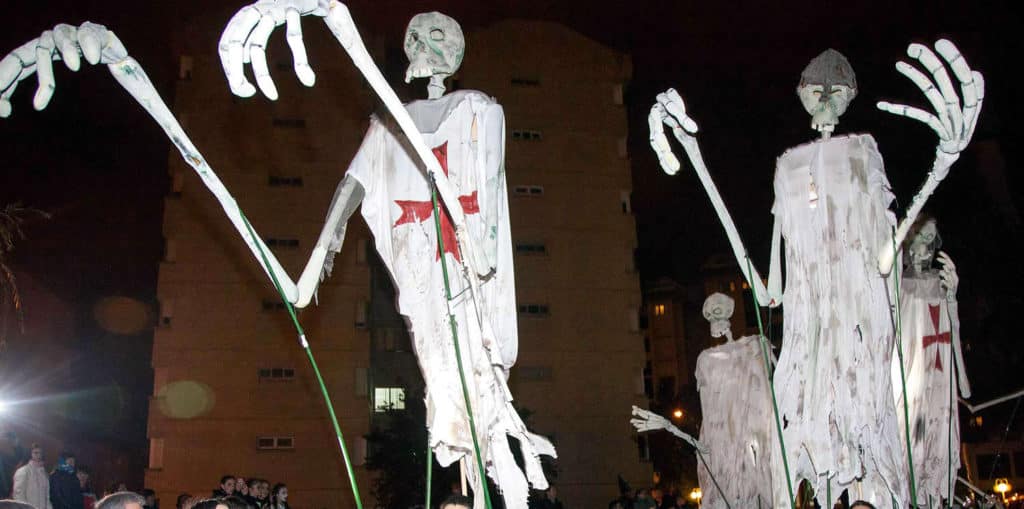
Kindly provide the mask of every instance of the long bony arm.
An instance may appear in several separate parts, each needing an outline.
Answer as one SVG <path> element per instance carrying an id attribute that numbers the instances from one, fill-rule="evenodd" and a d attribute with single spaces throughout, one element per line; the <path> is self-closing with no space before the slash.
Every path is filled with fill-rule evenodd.
<path id="1" fill-rule="evenodd" d="M 673 176 L 680 168 L 680 162 L 673 152 L 664 131 L 664 125 L 671 127 L 674 135 L 684 149 L 713 206 L 724 229 L 738 264 L 759 302 L 763 306 L 778 306 L 781 302 L 781 282 L 777 273 L 770 276 L 770 282 L 774 281 L 777 285 L 766 288 L 759 273 L 751 261 L 730 215 L 706 167 L 695 136 L 698 129 L 697 124 L 685 113 L 685 106 L 681 98 L 673 88 L 659 95 L 649 114 L 650 143 L 664 171 Z M 777 253 L 780 248 L 778 222 L 776 221 L 773 236 L 772 270 L 777 269 L 779 264 Z"/>

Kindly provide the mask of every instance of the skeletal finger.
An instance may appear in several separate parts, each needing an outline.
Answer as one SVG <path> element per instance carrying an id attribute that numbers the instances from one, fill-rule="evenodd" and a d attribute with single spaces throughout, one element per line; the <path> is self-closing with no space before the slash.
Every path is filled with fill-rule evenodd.
<path id="1" fill-rule="evenodd" d="M 925 68 L 931 73 L 937 84 L 946 104 L 943 112 L 950 115 L 953 128 L 952 135 L 959 137 L 962 132 L 962 120 L 960 111 L 960 101 L 952 84 L 945 66 L 927 46 L 915 43 L 908 47 L 908 55 L 920 61 Z"/>
<path id="2" fill-rule="evenodd" d="M 12 106 L 10 100 L 17 88 L 18 82 L 35 73 L 36 66 L 34 62 L 24 67 L 20 67 L 25 61 L 12 57 L 13 53 L 0 62 L 0 88 L 4 89 L 0 95 L 0 118 L 5 118 L 9 117 L 12 111 Z M 8 69 L 14 69 L 15 75 L 13 79 L 9 80 L 9 85 L 5 88 L 1 87 L 4 83 L 8 83 L 6 77 L 9 73 Z M 10 62 L 9 58 L 16 61 L 8 66 Z M 36 44 L 33 40 L 32 45 Z M 34 50 L 32 53 L 34 58 Z"/>
<path id="3" fill-rule="evenodd" d="M 57 24 L 53 30 L 53 34 L 55 45 L 68 69 L 75 71 L 79 70 L 80 66 L 80 59 L 77 38 L 77 29 L 73 26 L 66 24 Z"/>
<path id="4" fill-rule="evenodd" d="M 663 121 L 669 118 L 661 103 L 656 103 L 652 108 L 648 118 L 650 133 L 650 145 L 657 156 L 664 171 L 670 175 L 677 173 L 680 167 L 680 163 L 672 152 L 671 147 L 667 138 L 664 133 Z"/>
<path id="5" fill-rule="evenodd" d="M 965 106 L 965 123 L 966 131 L 964 139 L 968 141 L 973 138 L 974 131 L 982 108 L 985 92 L 985 81 L 982 73 L 976 71 L 972 71 L 972 81 L 976 101 L 969 110 Z"/>
<path id="6" fill-rule="evenodd" d="M 966 110 L 975 106 L 978 100 L 976 88 L 974 82 L 974 74 L 962 55 L 953 43 L 945 39 L 940 39 L 935 46 L 937 51 L 948 63 L 961 85 L 961 92 L 963 96 L 964 108 L 966 117 Z M 965 119 L 965 126 L 971 125 Z"/>
<path id="7" fill-rule="evenodd" d="M 270 35 L 275 26 L 275 22 L 272 16 L 264 15 L 250 34 L 246 46 L 249 53 L 254 74 L 259 88 L 268 99 L 275 101 L 278 97 L 278 93 L 271 77 L 266 59 L 266 46 Z"/>
<path id="8" fill-rule="evenodd" d="M 33 100 L 33 105 L 36 110 L 41 110 L 45 108 L 51 99 L 55 86 L 54 76 L 52 66 L 52 61 L 55 50 L 54 39 L 52 31 L 47 30 L 42 33 L 37 41 L 36 52 L 36 56 L 38 80 L 38 87 Z"/>
<path id="9" fill-rule="evenodd" d="M 954 131 L 951 118 L 947 112 L 947 107 L 943 96 L 933 82 L 923 73 L 911 65 L 899 60 L 896 64 L 897 71 L 911 80 L 918 88 L 922 90 L 945 128 L 946 132 L 951 135 Z"/>
<path id="10" fill-rule="evenodd" d="M 676 116 L 682 126 L 687 132 L 692 134 L 698 132 L 698 126 L 686 113 L 684 102 L 678 93 L 674 88 L 669 88 L 664 95 L 668 101 L 668 111 Z M 680 114 L 675 115 L 676 111 Z"/>
<path id="11" fill-rule="evenodd" d="M 78 41 L 83 55 L 88 63 L 95 65 L 99 63 L 101 59 L 103 46 L 106 36 L 106 29 L 101 25 L 88 22 L 84 22 L 78 29 Z"/>
<path id="12" fill-rule="evenodd" d="M 232 93 L 242 97 L 249 97 L 256 93 L 256 88 L 245 78 L 243 55 L 244 49 L 243 44 L 259 21 L 261 17 L 260 13 L 252 6 L 246 6 L 233 16 L 222 34 L 218 46 L 218 50 L 225 75 Z"/>
<path id="13" fill-rule="evenodd" d="M 289 8 L 286 12 L 286 39 L 290 48 L 292 53 L 294 70 L 301 83 L 308 87 L 312 87 L 315 83 L 315 74 L 309 65 L 306 50 L 302 36 L 301 18 L 299 13 L 296 9 Z"/>
<path id="14" fill-rule="evenodd" d="M 955 265 L 951 258 L 948 254 L 943 251 L 939 251 L 937 258 L 939 262 L 945 266 L 947 266 L 952 269 L 955 269 Z"/>
<path id="15" fill-rule="evenodd" d="M 924 123 L 934 130 L 943 141 L 947 141 L 950 139 L 942 123 L 933 115 L 923 110 L 905 105 L 888 103 L 884 101 L 879 101 L 876 106 L 881 110 L 890 113 L 910 118 Z"/>

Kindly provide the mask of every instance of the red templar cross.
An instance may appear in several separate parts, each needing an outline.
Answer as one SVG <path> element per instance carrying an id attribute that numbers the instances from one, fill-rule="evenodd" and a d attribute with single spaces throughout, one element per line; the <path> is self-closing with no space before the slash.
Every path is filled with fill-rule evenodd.
<path id="1" fill-rule="evenodd" d="M 402 224 L 423 222 L 430 218 L 433 211 L 432 201 L 394 200 L 401 209 L 402 213 L 393 226 L 396 227 Z M 445 252 L 453 255 L 457 261 L 461 262 L 461 258 L 457 243 L 453 225 L 448 212 L 441 203 L 441 235 Z M 459 204 L 466 215 L 479 213 L 479 205 L 475 189 L 471 194 L 458 197 Z M 447 141 L 432 150 L 439 162 L 446 177 L 449 173 L 447 157 Z M 440 258 L 441 253 L 439 248 L 436 259 Z"/>
<path id="2" fill-rule="evenodd" d="M 930 305 L 928 306 L 935 333 L 934 335 L 924 335 L 922 341 L 922 349 L 926 349 L 933 344 L 950 344 L 950 332 L 939 333 L 940 311 L 940 306 L 936 305 Z M 937 349 L 933 368 L 940 370 L 938 371 L 943 371 L 939 350 Z"/>

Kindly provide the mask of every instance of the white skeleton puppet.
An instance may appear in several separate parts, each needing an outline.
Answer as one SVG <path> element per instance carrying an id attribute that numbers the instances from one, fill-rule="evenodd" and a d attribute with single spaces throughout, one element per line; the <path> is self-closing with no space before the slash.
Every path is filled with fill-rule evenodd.
<path id="1" fill-rule="evenodd" d="M 720 219 L 738 261 L 761 305 L 785 305 L 783 344 L 773 380 L 792 484 L 788 487 L 781 454 L 772 454 L 773 507 L 788 507 L 797 484 L 804 478 L 821 497 L 830 485 L 836 497 L 847 487 L 852 493 L 879 506 L 894 497 L 901 506 L 909 502 L 908 468 L 902 451 L 890 372 L 894 335 L 890 310 L 889 273 L 899 245 L 920 209 L 972 137 L 984 90 L 981 73 L 973 72 L 953 44 L 941 39 L 935 46 L 960 83 L 962 105 L 944 64 L 928 47 L 912 43 L 907 52 L 931 73 L 931 78 L 905 62 L 896 68 L 920 87 L 935 110 L 934 114 L 907 106 L 878 103 L 880 109 L 919 120 L 935 130 L 940 138 L 932 169 L 893 236 L 896 218 L 888 208 L 893 198 L 874 139 L 869 135 L 830 136 L 856 90 L 854 71 L 839 53 L 829 50 L 810 62 L 803 74 L 797 92 L 822 138 L 786 151 L 777 161 L 771 261 L 767 287 L 754 267 L 704 163 L 696 138 L 697 124 L 686 115 L 684 103 L 674 89 L 660 95 L 650 114 L 651 143 L 665 172 L 675 174 L 680 166 L 664 134 L 663 124 L 668 124 L 685 150 Z M 782 293 L 781 246 L 785 237 L 786 287 Z M 834 503 L 818 499 L 825 507 Z"/>
<path id="2" fill-rule="evenodd" d="M 543 490 L 547 485 L 538 456 L 556 456 L 549 441 L 528 431 L 513 406 L 506 375 L 516 360 L 518 339 L 512 254 L 504 166 L 504 119 L 502 107 L 483 93 L 467 90 L 444 95 L 444 78 L 457 71 L 464 53 L 464 38 L 458 23 L 449 17 L 435 12 L 414 16 L 406 31 L 405 50 L 411 62 L 405 78 L 430 78 L 429 99 L 408 103 L 405 108 L 442 171 L 431 173 L 410 146 L 411 138 L 398 133 L 391 118 L 373 117 L 362 144 L 336 192 L 313 258 L 324 261 L 325 274 L 330 271 L 330 259 L 340 250 L 348 217 L 361 201 L 363 216 L 374 235 L 376 248 L 396 284 L 398 310 L 406 317 L 426 386 L 427 424 L 432 448 L 441 466 L 464 460 L 477 508 L 484 507 L 483 486 L 474 457 L 474 447 L 448 313 L 454 316 L 480 450 L 488 474 L 502 492 L 507 508 L 526 508 L 529 486 Z M 275 23 L 273 12 L 261 12 L 261 3 L 255 5 L 260 17 L 244 9 L 231 21 L 221 40 L 221 56 L 234 92 L 251 94 L 241 70 L 241 56 L 251 51 L 258 83 L 269 98 L 277 94 L 255 52 Z M 451 199 L 443 193 L 440 226 L 435 226 L 430 181 L 449 186 Z M 526 473 L 521 472 L 509 448 L 509 434 L 520 442 Z M 446 301 L 444 264 L 448 264 L 452 301 Z M 289 24 L 289 40 L 294 47 L 302 42 L 293 38 L 294 28 Z"/>
<path id="3" fill-rule="evenodd" d="M 469 391 L 488 474 L 504 492 L 507 507 L 526 507 L 528 481 L 539 489 L 547 485 L 537 456 L 556 454 L 548 441 L 528 432 L 512 406 L 505 378 L 515 359 L 517 344 L 511 252 L 503 167 L 503 120 L 501 108 L 483 94 L 466 92 L 437 100 L 437 87 L 432 87 L 432 100 L 413 103 L 407 112 L 372 61 L 344 4 L 323 0 L 264 0 L 242 9 L 231 21 L 220 43 L 222 62 L 233 92 L 248 97 L 257 90 L 243 77 L 243 63 L 252 62 L 260 89 L 272 100 L 277 94 L 268 73 L 263 46 L 275 26 L 288 22 L 288 39 L 299 80 L 311 87 L 316 79 L 305 58 L 299 19 L 303 14 L 321 17 L 385 104 L 403 134 L 391 134 L 384 122 L 375 119 L 352 170 L 367 181 L 346 177 L 339 186 L 319 240 L 300 279 L 293 283 L 240 211 L 236 203 L 163 102 L 138 63 L 129 56 L 120 40 L 103 26 L 88 22 L 79 27 L 60 24 L 0 59 L 0 117 L 11 115 L 10 99 L 20 81 L 38 72 L 39 84 L 34 101 L 36 109 L 45 108 L 54 90 L 52 60 L 63 60 L 71 70 L 78 70 L 82 54 L 90 64 L 102 63 L 158 123 L 207 186 L 260 263 L 290 301 L 301 308 L 310 302 L 322 277 L 330 270 L 330 258 L 341 249 L 346 221 L 364 196 L 377 200 L 388 184 L 410 192 L 406 201 L 374 202 L 375 211 L 364 205 L 364 213 L 377 237 L 377 245 L 398 283 L 401 311 L 409 317 L 427 385 L 431 444 L 443 464 L 474 455 L 448 324 L 444 322 L 445 302 L 436 262 L 439 255 L 429 222 L 431 211 L 419 202 L 430 200 L 425 173 L 433 178 L 445 212 L 443 240 L 447 240 L 444 255 L 457 261 L 452 293 L 461 297 L 451 304 L 458 323 Z M 443 150 L 431 151 L 425 144 L 417 125 L 434 137 L 449 135 L 446 161 L 438 160 Z M 509 450 L 506 433 L 520 439 L 527 476 L 519 470 Z M 436 48 L 450 26 L 447 21 L 425 32 Z M 460 188 L 454 190 L 441 166 L 445 161 Z M 482 486 L 474 468 L 466 468 L 476 491 Z M 404 180 L 393 178 L 398 167 L 408 172 Z M 489 246 L 485 255 L 476 249 L 476 242 Z M 420 267 L 400 265 L 417 257 Z M 483 216 L 467 225 L 466 215 Z"/>
<path id="4" fill-rule="evenodd" d="M 710 474 L 703 463 L 698 462 L 698 476 L 703 494 L 701 506 L 712 509 L 727 508 L 753 508 L 770 504 L 772 499 L 771 456 L 775 454 L 772 429 L 774 425 L 766 364 L 759 336 L 747 336 L 734 341 L 729 320 L 734 310 L 734 299 L 721 293 L 713 293 L 704 301 L 703 316 L 709 321 L 713 338 L 727 337 L 726 343 L 705 350 L 698 356 L 695 375 L 701 401 L 702 417 L 699 440 L 710 451 L 706 460 L 725 497 L 715 488 Z"/>
<path id="5" fill-rule="evenodd" d="M 921 499 L 938 501 L 948 497 L 959 466 L 959 425 L 957 404 L 958 396 L 970 398 L 970 389 L 966 376 L 959 339 L 959 324 L 956 295 L 958 280 L 954 264 L 947 254 L 938 250 L 941 244 L 935 220 L 922 214 L 915 224 L 903 248 L 904 271 L 901 283 L 900 302 L 901 331 L 913 460 L 918 495 Z M 894 363 L 892 370 L 893 387 L 898 410 L 902 409 L 903 402 L 899 366 Z M 898 417 L 903 430 L 904 414 L 899 410 Z M 937 260 L 941 267 L 933 270 L 932 265 Z"/>

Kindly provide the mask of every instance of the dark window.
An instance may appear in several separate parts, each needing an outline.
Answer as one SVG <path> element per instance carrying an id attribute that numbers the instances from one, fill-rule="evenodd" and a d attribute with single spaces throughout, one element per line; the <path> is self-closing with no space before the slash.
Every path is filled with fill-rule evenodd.
<path id="1" fill-rule="evenodd" d="M 303 179 L 301 176 L 297 177 L 293 176 L 284 176 L 270 175 L 268 179 L 268 184 L 272 187 L 303 187 Z"/>
<path id="2" fill-rule="evenodd" d="M 257 447 L 260 449 L 273 449 L 275 446 L 275 442 L 276 442 L 274 437 L 259 437 L 257 440 Z"/>
<path id="3" fill-rule="evenodd" d="M 276 447 L 279 449 L 290 449 L 294 447 L 294 441 L 292 437 L 276 437 Z"/>
<path id="4" fill-rule="evenodd" d="M 305 119 L 301 118 L 294 118 L 276 117 L 272 119 L 272 124 L 274 127 L 289 128 L 305 128 L 306 124 Z"/>
<path id="5" fill-rule="evenodd" d="M 520 304 L 518 307 L 518 313 L 538 317 L 549 315 L 549 309 L 548 305 L 542 304 Z"/>
<path id="6" fill-rule="evenodd" d="M 268 247 L 295 248 L 299 248 L 299 240 L 292 238 L 277 238 L 269 237 L 264 239 L 265 243 Z"/>
<path id="7" fill-rule="evenodd" d="M 264 299 L 261 303 L 262 310 L 265 312 L 276 311 L 282 311 L 286 309 L 286 305 L 283 301 L 271 299 Z"/>
<path id="8" fill-rule="evenodd" d="M 517 253 L 524 254 L 540 255 L 547 254 L 545 243 L 540 243 L 518 242 L 515 247 Z"/>
<path id="9" fill-rule="evenodd" d="M 987 480 L 1005 477 L 1010 477 L 1010 470 L 1009 459 L 1006 454 L 978 454 L 976 458 L 977 469 L 979 478 Z"/>
<path id="10" fill-rule="evenodd" d="M 533 141 L 539 141 L 542 137 L 542 132 L 535 130 L 516 129 L 512 130 L 512 140 Z"/>
<path id="11" fill-rule="evenodd" d="M 510 79 L 513 86 L 526 87 L 539 87 L 541 82 L 537 79 L 525 78 L 518 78 L 514 77 Z"/>

